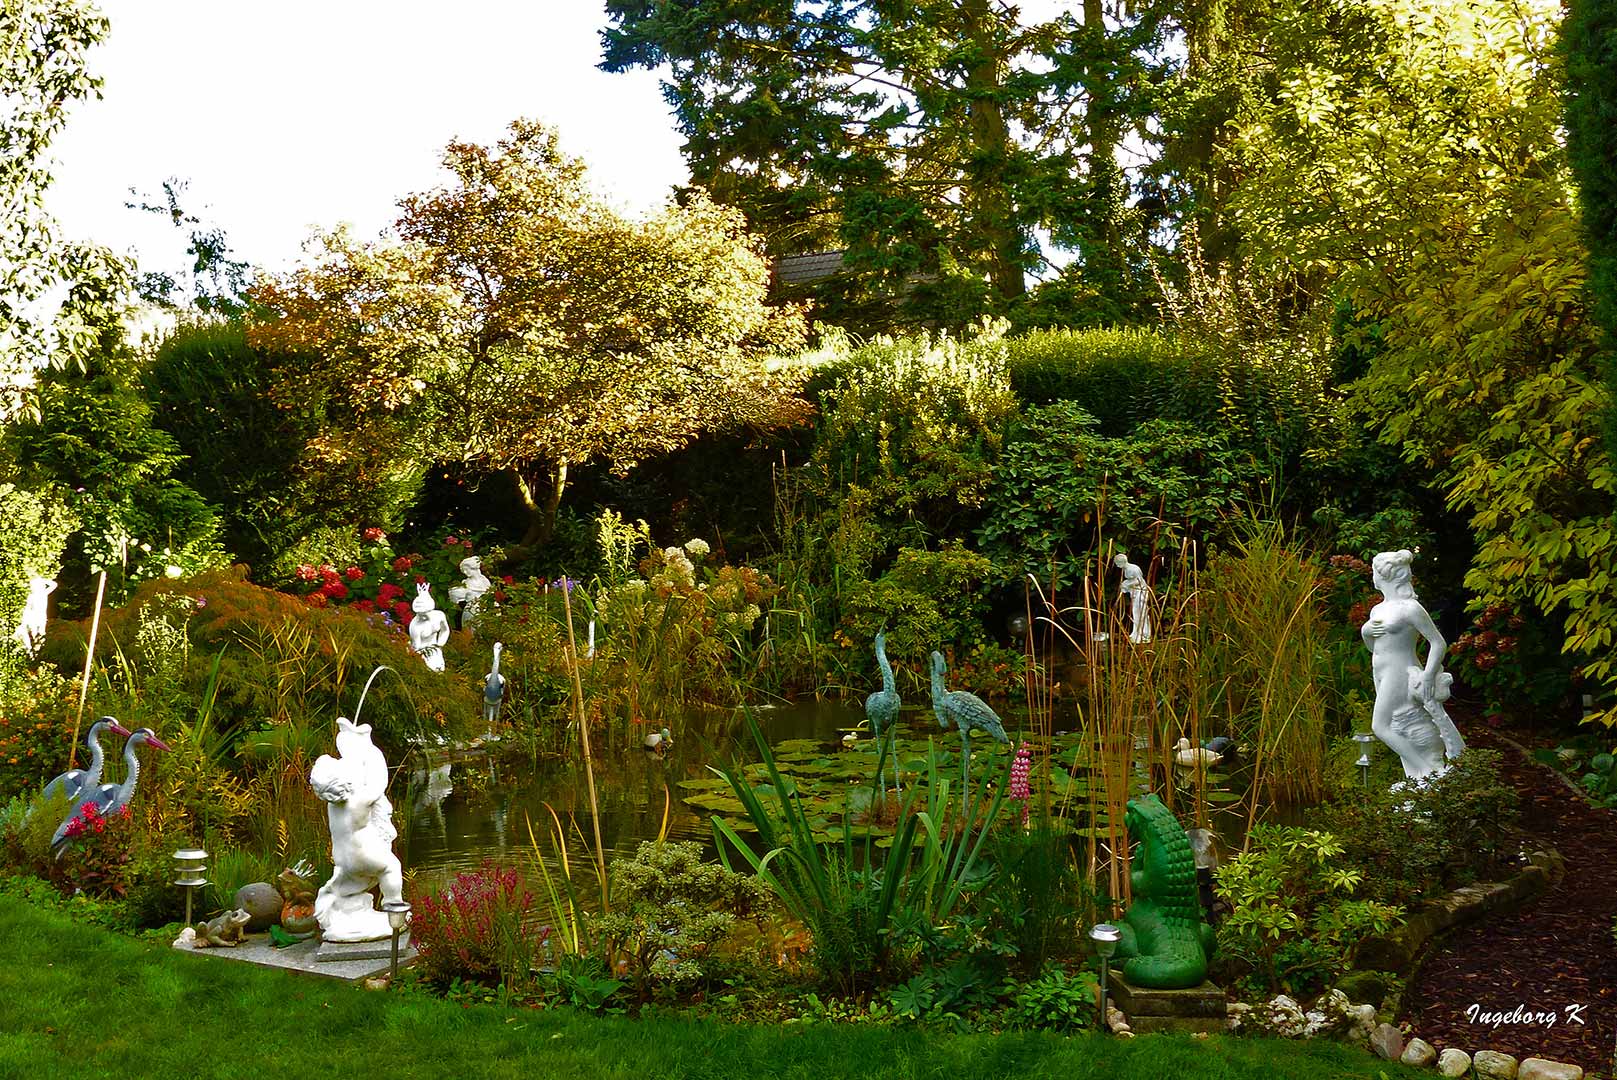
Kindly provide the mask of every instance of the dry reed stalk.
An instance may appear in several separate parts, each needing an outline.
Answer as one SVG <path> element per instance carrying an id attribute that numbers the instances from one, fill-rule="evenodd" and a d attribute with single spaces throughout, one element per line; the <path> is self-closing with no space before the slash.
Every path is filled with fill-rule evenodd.
<path id="1" fill-rule="evenodd" d="M 608 882 L 604 846 L 600 829 L 600 818 L 589 736 L 589 724 L 584 714 L 582 688 L 579 674 L 574 627 L 570 602 L 571 587 L 564 585 L 563 591 L 568 637 L 568 642 L 565 656 L 572 679 L 574 715 L 579 728 L 592 814 L 592 821 L 596 847 L 595 869 L 601 886 L 603 909 L 609 911 Z"/>

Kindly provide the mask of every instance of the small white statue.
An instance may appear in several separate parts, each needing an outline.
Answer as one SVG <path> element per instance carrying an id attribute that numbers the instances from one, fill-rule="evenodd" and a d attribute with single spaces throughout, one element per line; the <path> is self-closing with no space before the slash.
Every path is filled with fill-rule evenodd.
<path id="1" fill-rule="evenodd" d="M 339 757 L 322 755 L 311 768 L 310 783 L 318 797 L 327 802 L 334 872 L 317 893 L 314 913 L 326 942 L 354 942 L 386 939 L 392 933 L 386 913 L 375 908 L 370 890 L 379 886 L 383 902 L 402 900 L 402 866 L 391 845 L 398 834 L 391 820 L 392 807 L 386 796 L 388 769 L 383 753 L 371 742 L 371 727 L 338 718 L 336 741 Z"/>
<path id="2" fill-rule="evenodd" d="M 446 616 L 437 608 L 431 595 L 429 583 L 423 582 L 417 584 L 417 594 L 410 605 L 414 616 L 408 626 L 408 634 L 412 649 L 420 655 L 429 669 L 441 673 L 445 668 L 443 648 L 450 638 L 450 627 Z"/>
<path id="3" fill-rule="evenodd" d="M 49 595 L 57 588 L 57 582 L 52 579 L 34 576 L 30 578 L 29 593 L 22 612 L 19 623 L 13 635 L 25 652 L 32 655 L 44 637 L 47 623 Z"/>
<path id="4" fill-rule="evenodd" d="M 469 556 L 460 562 L 459 569 L 464 579 L 460 585 L 451 586 L 448 591 L 451 602 L 464 605 L 461 621 L 462 629 L 470 629 L 478 610 L 481 598 L 492 586 L 492 581 L 483 574 L 479 556 Z"/>
<path id="5" fill-rule="evenodd" d="M 1465 749 L 1463 739 L 1442 704 L 1449 696 L 1453 677 L 1441 669 L 1447 644 L 1415 594 L 1411 579 L 1412 552 L 1402 550 L 1377 554 L 1372 561 L 1373 582 L 1384 598 L 1372 608 L 1360 634 L 1371 652 L 1375 697 L 1370 731 L 1399 756 L 1408 782 L 1418 783 L 1447 770 L 1447 760 L 1458 759 Z M 1417 635 L 1428 642 L 1427 659 L 1423 665 L 1416 656 Z"/>
<path id="6" fill-rule="evenodd" d="M 1130 627 L 1129 640 L 1136 644 L 1149 643 L 1152 639 L 1152 628 L 1150 607 L 1153 595 L 1140 567 L 1129 560 L 1126 554 L 1120 553 L 1114 558 L 1114 564 L 1124 573 L 1120 592 L 1130 600 Z"/>

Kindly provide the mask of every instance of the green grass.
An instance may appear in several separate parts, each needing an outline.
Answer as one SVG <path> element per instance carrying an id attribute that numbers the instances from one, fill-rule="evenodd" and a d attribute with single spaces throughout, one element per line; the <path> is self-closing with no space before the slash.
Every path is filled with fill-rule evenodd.
<path id="1" fill-rule="evenodd" d="M 855 1025 L 764 1027 L 670 1018 L 599 1019 L 566 1011 L 516 1011 L 490 1006 L 469 1007 L 422 996 L 367 992 L 341 983 L 178 953 L 104 931 L 6 897 L 0 899 L 0 1077 L 145 1079 L 350 1076 L 406 1080 L 410 1078 L 551 1077 L 693 1078 L 972 1077 L 1132 1078 L 1273 1078 L 1415 1077 L 1416 1071 L 1378 1061 L 1362 1050 L 1337 1045 L 1216 1038 L 1207 1042 L 1168 1036 L 1122 1040 L 1101 1036 L 967 1035 Z"/>

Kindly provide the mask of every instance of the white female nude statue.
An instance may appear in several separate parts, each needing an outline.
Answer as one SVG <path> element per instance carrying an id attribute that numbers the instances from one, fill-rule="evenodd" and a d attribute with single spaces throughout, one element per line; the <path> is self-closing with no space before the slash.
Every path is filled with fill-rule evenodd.
<path id="1" fill-rule="evenodd" d="M 1400 757 L 1408 782 L 1420 783 L 1447 770 L 1447 760 L 1457 759 L 1465 749 L 1463 740 L 1442 704 L 1449 696 L 1452 677 L 1441 669 L 1447 644 L 1418 600 L 1411 581 L 1411 551 L 1380 552 L 1372 562 L 1373 582 L 1384 598 L 1372 608 L 1360 634 L 1371 651 L 1375 695 L 1371 731 Z M 1416 655 L 1416 636 L 1426 639 L 1429 648 L 1423 665 Z"/>
<path id="2" fill-rule="evenodd" d="M 379 886 L 383 902 L 402 900 L 402 866 L 391 846 L 397 834 L 391 820 L 392 807 L 386 796 L 388 769 L 384 755 L 371 743 L 371 727 L 339 717 L 336 741 L 339 757 L 323 755 L 314 763 L 309 780 L 316 794 L 327 803 L 334 873 L 317 894 L 314 913 L 326 942 L 350 942 L 380 940 L 392 936 L 387 914 L 375 908 L 370 890 Z"/>
<path id="3" fill-rule="evenodd" d="M 1130 601 L 1130 627 L 1129 640 L 1135 644 L 1149 643 L 1152 639 L 1152 628 L 1150 610 L 1152 591 L 1140 567 L 1129 560 L 1126 554 L 1118 553 L 1113 562 L 1123 573 L 1121 594 Z"/>

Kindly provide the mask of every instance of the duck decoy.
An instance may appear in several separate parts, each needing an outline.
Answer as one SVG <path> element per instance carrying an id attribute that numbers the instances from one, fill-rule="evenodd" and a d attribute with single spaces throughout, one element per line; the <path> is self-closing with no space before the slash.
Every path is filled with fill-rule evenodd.
<path id="1" fill-rule="evenodd" d="M 644 739 L 642 745 L 646 751 L 656 753 L 660 755 L 665 754 L 672 744 L 672 739 L 670 729 L 665 727 L 659 731 L 648 734 Z"/>

